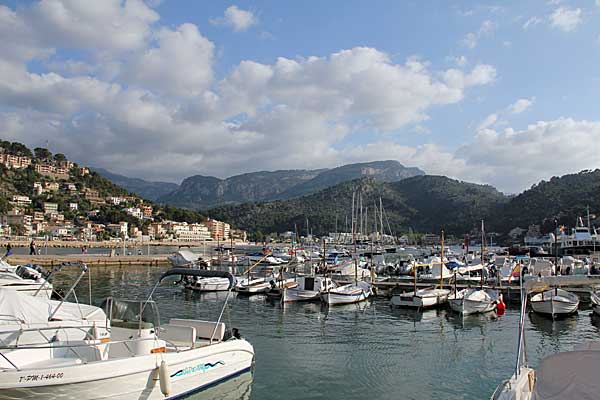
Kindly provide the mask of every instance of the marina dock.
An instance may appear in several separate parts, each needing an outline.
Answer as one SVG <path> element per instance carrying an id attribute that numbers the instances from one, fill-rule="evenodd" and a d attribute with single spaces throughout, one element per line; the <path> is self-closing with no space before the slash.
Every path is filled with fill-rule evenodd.
<path id="1" fill-rule="evenodd" d="M 170 265 L 166 254 L 160 255 L 132 255 L 124 256 L 94 255 L 69 254 L 65 255 L 36 255 L 32 256 L 22 255 L 12 255 L 7 260 L 8 262 L 16 265 L 25 264 L 36 264 L 50 268 L 63 263 L 74 262 L 82 262 L 91 267 L 96 266 L 110 267 L 115 266 L 121 267 L 124 266 L 148 266 L 161 267 Z"/>

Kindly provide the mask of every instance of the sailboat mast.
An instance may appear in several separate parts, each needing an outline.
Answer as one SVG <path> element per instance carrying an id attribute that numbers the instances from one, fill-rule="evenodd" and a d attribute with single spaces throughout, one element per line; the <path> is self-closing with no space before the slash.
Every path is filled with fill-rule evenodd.
<path id="1" fill-rule="evenodd" d="M 357 285 L 357 261 L 358 263 L 357 254 L 356 233 L 356 225 L 354 222 L 354 192 L 353 194 L 352 212 L 353 216 L 353 228 L 352 235 L 354 247 L 354 254 L 353 254 L 355 270 L 355 275 L 354 277 L 355 285 Z M 357 218 L 358 216 L 358 211 L 357 213 Z"/>
<path id="2" fill-rule="evenodd" d="M 383 244 L 383 234 L 384 230 L 383 225 L 383 213 L 382 200 L 380 196 L 379 201 L 380 220 L 380 240 Z"/>
<path id="3" fill-rule="evenodd" d="M 443 281 L 444 253 L 444 232 L 442 229 L 441 234 L 441 255 L 440 274 L 440 289 L 444 288 L 443 287 Z"/>
<path id="4" fill-rule="evenodd" d="M 484 247 L 485 237 L 484 224 L 484 220 L 482 220 L 481 223 L 481 272 L 480 287 L 483 288 L 483 283 L 484 279 L 483 277 L 484 271 Z"/>

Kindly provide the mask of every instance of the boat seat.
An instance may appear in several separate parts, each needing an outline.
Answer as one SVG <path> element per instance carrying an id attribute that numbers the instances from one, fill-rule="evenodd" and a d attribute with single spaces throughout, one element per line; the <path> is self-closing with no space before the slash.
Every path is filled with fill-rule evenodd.
<path id="1" fill-rule="evenodd" d="M 160 326 L 160 338 L 173 344 L 179 348 L 193 348 L 196 341 L 196 328 L 192 326 L 174 325 L 170 324 L 166 324 Z"/>
<path id="2" fill-rule="evenodd" d="M 186 326 L 195 328 L 196 332 L 196 338 L 201 339 L 210 340 L 214 330 L 215 332 L 213 341 L 222 341 L 225 333 L 225 323 L 218 323 L 214 322 L 197 320 L 185 319 L 170 319 L 169 325 Z"/>

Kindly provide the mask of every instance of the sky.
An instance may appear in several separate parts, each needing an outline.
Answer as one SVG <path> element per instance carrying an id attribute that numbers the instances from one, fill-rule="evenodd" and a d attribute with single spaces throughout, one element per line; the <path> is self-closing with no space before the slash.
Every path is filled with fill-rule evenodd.
<path id="1" fill-rule="evenodd" d="M 518 193 L 545 178 L 600 167 L 600 0 L 463 1 L 379 0 L 284 1 L 82 0 L 0 1 L 0 138 L 64 153 L 72 160 L 132 177 L 175 182 L 196 174 L 226 177 L 251 171 L 334 167 L 349 163 L 392 159 L 425 171 L 472 182 L 492 184 L 505 193 Z"/>

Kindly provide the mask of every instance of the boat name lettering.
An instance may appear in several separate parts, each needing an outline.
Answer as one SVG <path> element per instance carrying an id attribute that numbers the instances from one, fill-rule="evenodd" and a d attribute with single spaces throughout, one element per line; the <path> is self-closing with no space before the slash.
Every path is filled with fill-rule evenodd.
<path id="1" fill-rule="evenodd" d="M 64 373 L 49 373 L 47 374 L 33 374 L 19 377 L 19 383 L 26 382 L 32 382 L 48 380 L 57 379 L 62 379 L 64 375 Z"/>
<path id="2" fill-rule="evenodd" d="M 192 367 L 187 367 L 174 373 L 169 377 L 179 377 L 198 372 L 203 373 L 210 369 L 214 368 L 219 365 L 225 365 L 224 361 L 218 361 L 214 363 L 199 364 Z"/>

